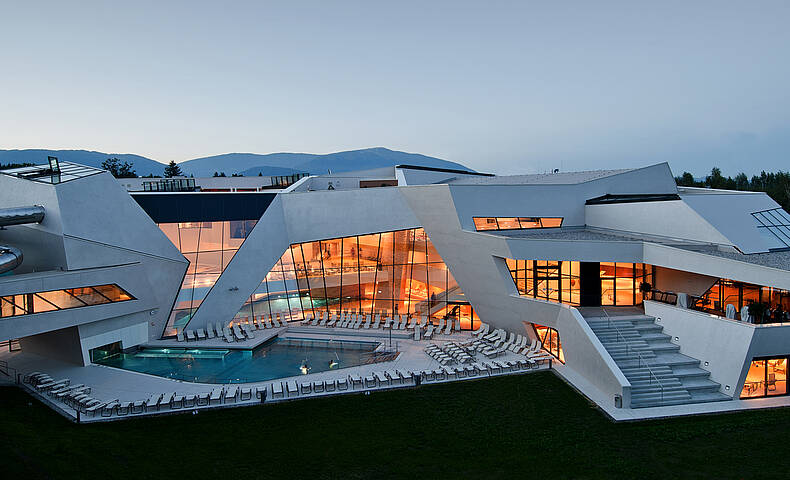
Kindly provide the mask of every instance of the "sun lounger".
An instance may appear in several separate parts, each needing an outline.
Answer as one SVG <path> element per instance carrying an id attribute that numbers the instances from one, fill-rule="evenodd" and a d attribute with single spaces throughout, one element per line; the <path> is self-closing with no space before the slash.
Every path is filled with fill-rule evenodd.
<path id="1" fill-rule="evenodd" d="M 272 324 L 274 328 L 278 328 L 281 327 L 281 323 L 279 322 L 278 318 L 273 318 L 272 320 Z M 279 318 L 279 313 L 278 316 Z"/>
<path id="2" fill-rule="evenodd" d="M 178 342 L 182 342 L 185 341 L 185 336 L 183 332 L 182 331 L 178 331 L 176 337 L 177 335 L 177 340 Z"/>
<path id="3" fill-rule="evenodd" d="M 319 321 L 320 323 L 320 318 L 317 316 L 315 317 L 308 323 L 312 326 L 318 326 Z"/>
<path id="4" fill-rule="evenodd" d="M 143 410 L 147 412 L 150 411 L 158 411 L 160 407 L 163 398 L 163 394 L 154 394 L 149 397 L 144 403 Z"/>
<path id="5" fill-rule="evenodd" d="M 223 336 L 226 342 L 230 343 L 234 342 L 234 337 L 232 332 L 229 327 L 225 327 L 223 330 Z"/>
<path id="6" fill-rule="evenodd" d="M 447 325 L 444 333 L 447 335 L 451 335 L 456 321 L 452 320 L 448 320 L 447 323 Z"/>
<path id="7" fill-rule="evenodd" d="M 349 384 L 348 379 L 338 379 L 336 382 L 337 386 L 337 390 L 341 391 L 346 390 L 348 390 L 349 386 Z"/>
<path id="8" fill-rule="evenodd" d="M 197 404 L 197 395 L 193 394 L 189 394 L 189 395 L 184 396 L 184 408 L 191 408 L 196 406 Z"/>
<path id="9" fill-rule="evenodd" d="M 240 325 L 234 325 L 231 331 L 232 331 L 234 337 L 236 341 L 241 341 L 245 340 L 245 339 L 244 335 L 239 326 Z"/>
<path id="10" fill-rule="evenodd" d="M 207 336 L 208 339 L 212 339 L 216 336 L 215 333 L 213 325 L 209 323 L 206 328 Z"/>
<path id="11" fill-rule="evenodd" d="M 208 397 L 208 405 L 216 405 L 221 404 L 222 400 L 222 396 L 224 392 L 223 388 L 213 388 Z"/>
<path id="12" fill-rule="evenodd" d="M 284 391 L 282 382 L 276 382 L 278 383 L 273 383 L 271 384 L 272 394 L 272 398 L 284 398 Z"/>
<path id="13" fill-rule="evenodd" d="M 323 393 L 325 390 L 325 382 L 323 381 L 314 381 L 312 386 L 313 388 L 313 392 L 316 393 Z"/>
<path id="14" fill-rule="evenodd" d="M 336 314 L 335 313 L 329 321 L 328 321 L 326 326 L 329 327 L 333 327 L 337 324 L 338 320 L 338 315 Z"/>
<path id="15" fill-rule="evenodd" d="M 300 386 L 300 394 L 310 394 L 312 391 L 312 384 L 309 382 L 302 382 Z"/>
<path id="16" fill-rule="evenodd" d="M 198 339 L 194 330 L 186 330 L 186 340 L 189 341 L 195 341 Z"/>
<path id="17" fill-rule="evenodd" d="M 248 387 L 247 387 L 240 389 L 240 401 L 244 401 L 251 400 L 252 398 L 252 389 Z"/>
<path id="18" fill-rule="evenodd" d="M 255 334 L 253 329 L 251 327 L 247 326 L 247 327 L 245 330 L 246 335 L 251 339 L 255 338 Z"/>
<path id="19" fill-rule="evenodd" d="M 196 331 L 196 336 L 198 340 L 205 340 L 207 337 L 206 331 L 201 328 Z"/>
<path id="20" fill-rule="evenodd" d="M 414 331 L 413 335 L 413 339 L 418 342 L 421 338 L 421 334 L 422 330 L 419 328 L 415 328 Z"/>
<path id="21" fill-rule="evenodd" d="M 103 407 L 101 407 L 101 417 L 110 417 L 116 411 L 120 404 L 121 403 L 116 400 L 109 402 L 105 403 Z"/>
<path id="22" fill-rule="evenodd" d="M 299 392 L 297 384 L 295 381 L 288 381 L 290 382 L 286 382 L 287 397 L 297 396 Z"/>
<path id="23" fill-rule="evenodd" d="M 424 334 L 424 338 L 427 339 L 431 339 L 435 328 L 433 324 L 431 323 L 429 323 L 427 328 Z"/>
<path id="24" fill-rule="evenodd" d="M 364 384 L 365 388 L 375 388 L 377 385 L 377 380 L 374 375 L 369 375 L 365 377 L 364 378 Z"/>
<path id="25" fill-rule="evenodd" d="M 357 387 L 362 388 L 364 387 L 364 383 L 363 378 L 359 375 L 350 375 L 349 378 L 350 384 L 352 389 L 357 388 Z"/>
<path id="26" fill-rule="evenodd" d="M 119 404 L 116 412 L 118 416 L 124 416 L 129 414 L 131 410 L 132 402 L 128 401 L 124 401 Z"/>
<path id="27" fill-rule="evenodd" d="M 266 328 L 273 328 L 274 326 L 271 319 L 266 319 L 264 323 Z"/>

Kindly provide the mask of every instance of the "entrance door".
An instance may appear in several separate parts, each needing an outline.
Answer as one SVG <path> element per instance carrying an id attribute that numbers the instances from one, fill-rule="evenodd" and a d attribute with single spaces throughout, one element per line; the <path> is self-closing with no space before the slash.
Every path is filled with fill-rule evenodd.
<path id="1" fill-rule="evenodd" d="M 600 263 L 596 262 L 580 262 L 580 302 L 581 306 L 601 306 L 601 300 L 602 296 L 600 270 Z"/>

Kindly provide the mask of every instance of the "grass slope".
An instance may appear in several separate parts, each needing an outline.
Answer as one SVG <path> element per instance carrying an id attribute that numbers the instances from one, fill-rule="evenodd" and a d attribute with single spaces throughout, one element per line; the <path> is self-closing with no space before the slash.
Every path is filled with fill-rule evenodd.
<path id="1" fill-rule="evenodd" d="M 608 478 L 786 478 L 788 459 L 781 437 L 790 426 L 790 410 L 784 409 L 634 423 L 614 424 L 551 372 L 546 372 L 361 395 L 351 395 L 278 404 L 90 425 L 73 425 L 15 387 L 0 388 L 0 454 L 5 478 L 343 478 Z"/>

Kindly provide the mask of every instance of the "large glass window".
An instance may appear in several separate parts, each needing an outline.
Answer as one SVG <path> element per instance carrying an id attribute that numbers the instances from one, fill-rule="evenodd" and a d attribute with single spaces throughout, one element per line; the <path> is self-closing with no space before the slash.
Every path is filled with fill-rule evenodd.
<path id="1" fill-rule="evenodd" d="M 694 303 L 693 308 L 716 314 L 725 317 L 727 305 L 732 305 L 735 309 L 735 319 L 743 320 L 741 314 L 743 307 L 755 303 L 764 304 L 766 308 L 761 318 L 751 318 L 750 321 L 756 323 L 780 323 L 790 320 L 790 291 L 766 286 L 755 285 L 726 279 L 719 279 Z"/>
<path id="2" fill-rule="evenodd" d="M 560 362 L 565 363 L 564 356 L 560 340 L 559 334 L 556 329 L 536 324 L 533 324 L 536 334 L 540 340 L 543 348 L 560 361 Z"/>
<path id="3" fill-rule="evenodd" d="M 236 321 L 247 321 L 253 317 L 276 314 L 289 321 L 302 319 L 307 312 L 348 312 L 424 315 L 434 319 L 447 318 L 459 320 L 463 329 L 477 329 L 479 320 L 425 232 L 422 228 L 412 229 L 338 238 L 291 245 L 267 275 L 236 316 Z"/>
<path id="4" fill-rule="evenodd" d="M 236 221 L 161 223 L 159 227 L 190 262 L 174 307 L 164 333 L 165 336 L 174 335 L 186 325 L 237 251 L 256 224 L 258 220 Z"/>
<path id="5" fill-rule="evenodd" d="M 569 261 L 523 260 L 505 259 L 520 295 L 573 305 L 579 305 L 580 299 L 579 262 Z"/>
<path id="6" fill-rule="evenodd" d="M 783 395 L 787 395 L 787 373 L 788 357 L 754 359 L 751 363 L 749 371 L 746 377 L 740 399 Z"/>
<path id="7" fill-rule="evenodd" d="M 38 313 L 119 302 L 135 299 L 115 283 L 106 285 L 90 286 L 68 289 L 12 295 L 0 297 L 0 318 Z"/>
<path id="8" fill-rule="evenodd" d="M 643 264 L 606 262 L 600 262 L 601 291 L 601 304 L 605 306 L 613 305 L 622 306 L 639 305 L 643 301 L 642 294 L 639 287 L 641 283 L 645 282 L 652 285 L 652 269 Z"/>
<path id="9" fill-rule="evenodd" d="M 562 226 L 563 217 L 472 217 L 477 231 L 502 230 L 532 229 L 549 228 L 558 228 Z"/>

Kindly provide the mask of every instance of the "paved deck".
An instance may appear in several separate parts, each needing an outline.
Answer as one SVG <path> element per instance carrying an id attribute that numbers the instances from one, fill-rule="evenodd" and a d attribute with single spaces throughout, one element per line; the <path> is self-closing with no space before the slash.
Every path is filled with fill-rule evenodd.
<path id="1" fill-rule="evenodd" d="M 174 392 L 179 395 L 194 395 L 207 393 L 218 387 L 234 388 L 238 387 L 268 389 L 268 401 L 272 401 L 272 384 L 290 381 L 304 382 L 333 381 L 351 375 L 365 377 L 375 372 L 399 370 L 403 372 L 441 369 L 441 365 L 423 351 L 430 342 L 439 344 L 449 341 L 463 342 L 472 338 L 469 332 L 455 332 L 450 335 L 437 335 L 433 339 L 417 341 L 409 338 L 392 338 L 392 347 L 401 353 L 394 360 L 390 361 L 265 381 L 241 384 L 214 384 L 196 383 L 166 378 L 100 365 L 79 366 L 21 351 L 0 353 L 0 359 L 8 361 L 9 365 L 21 374 L 39 371 L 46 373 L 57 379 L 69 377 L 72 385 L 83 384 L 93 387 L 90 396 L 103 401 L 117 400 L 121 402 L 146 400 L 153 394 Z M 216 339 L 200 341 L 170 343 L 166 341 L 151 342 L 147 345 L 161 347 L 168 346 L 204 348 L 215 346 L 223 348 L 253 348 L 273 336 L 307 338 L 326 338 L 328 334 L 334 339 L 379 341 L 383 345 L 389 346 L 389 333 L 385 330 L 369 330 L 370 335 L 364 336 L 359 335 L 360 330 L 330 329 L 323 327 L 296 327 L 292 333 L 291 327 L 256 332 L 256 338 L 231 344 Z M 76 418 L 75 411 L 43 395 L 48 404 L 66 416 Z M 494 359 L 499 362 L 520 360 L 525 357 L 507 352 Z M 489 359 L 478 353 L 475 359 L 478 364 Z M 253 397 L 252 400 L 235 404 L 253 404 L 261 402 Z M 82 416 L 83 421 L 107 420 L 101 418 L 89 419 Z M 328 394 L 353 393 L 349 390 L 345 392 L 334 392 Z M 168 409 L 159 413 L 173 413 Z M 306 398 L 302 395 L 295 398 Z"/>

